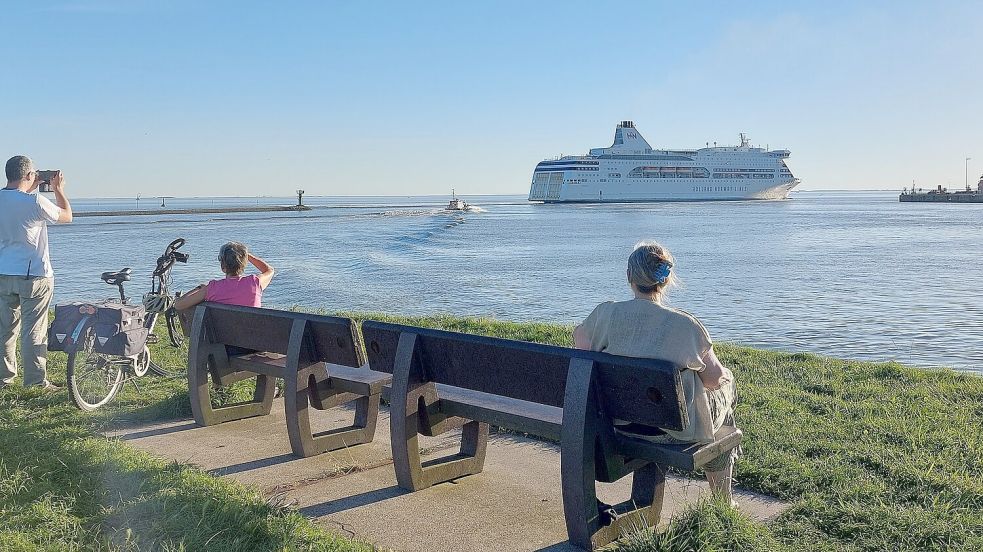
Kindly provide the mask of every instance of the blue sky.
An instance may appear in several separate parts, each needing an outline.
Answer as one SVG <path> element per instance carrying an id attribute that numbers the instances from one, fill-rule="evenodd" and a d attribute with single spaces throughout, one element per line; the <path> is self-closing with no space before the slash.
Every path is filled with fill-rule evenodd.
<path id="1" fill-rule="evenodd" d="M 631 118 L 654 147 L 688 148 L 714 141 L 732 145 L 743 130 L 757 144 L 792 150 L 789 164 L 807 189 L 898 189 L 909 184 L 962 186 L 967 155 L 973 184 L 983 171 L 983 44 L 976 33 L 983 27 L 983 2 L 932 2 L 701 2 L 273 2 L 62 0 L 3 1 L 6 38 L 0 46 L 6 78 L 0 93 L 0 155 L 28 154 L 42 167 L 65 170 L 74 196 L 288 195 L 299 186 L 316 195 L 396 195 L 462 193 L 526 193 L 533 165 L 544 158 L 610 145 L 616 121 Z"/>

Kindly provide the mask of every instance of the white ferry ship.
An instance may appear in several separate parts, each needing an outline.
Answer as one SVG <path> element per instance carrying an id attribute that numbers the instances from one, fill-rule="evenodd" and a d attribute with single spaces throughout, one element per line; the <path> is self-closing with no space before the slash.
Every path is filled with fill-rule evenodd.
<path id="1" fill-rule="evenodd" d="M 654 150 L 635 128 L 633 121 L 622 121 L 616 128 L 613 146 L 606 148 L 592 148 L 586 156 L 567 156 L 541 162 L 535 167 L 528 200 L 549 203 L 576 202 L 633 202 L 723 200 L 769 200 L 786 199 L 799 180 L 794 178 L 784 161 L 791 153 L 787 150 L 767 151 L 763 148 L 753 147 L 742 133 L 740 146 L 722 147 L 709 147 L 693 150 Z"/>

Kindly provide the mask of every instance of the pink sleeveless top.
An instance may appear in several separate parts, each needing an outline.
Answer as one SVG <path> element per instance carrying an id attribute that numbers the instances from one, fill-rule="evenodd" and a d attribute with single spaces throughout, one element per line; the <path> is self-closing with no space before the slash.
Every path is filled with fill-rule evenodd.
<path id="1" fill-rule="evenodd" d="M 233 305 L 255 307 L 261 307 L 263 289 L 257 275 L 234 277 L 212 280 L 207 285 L 205 301 Z"/>

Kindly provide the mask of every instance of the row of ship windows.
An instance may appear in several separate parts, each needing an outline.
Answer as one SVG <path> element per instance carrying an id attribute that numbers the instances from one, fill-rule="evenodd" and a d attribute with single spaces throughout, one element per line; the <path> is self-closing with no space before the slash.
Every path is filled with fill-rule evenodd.
<path id="1" fill-rule="evenodd" d="M 700 167 L 662 167 L 644 166 L 634 168 L 628 173 L 628 177 L 656 178 L 679 177 L 708 178 L 710 170 Z M 771 178 L 775 171 L 774 169 L 741 169 L 715 168 L 714 173 L 714 178 Z M 558 171 L 599 171 L 599 167 L 589 166 L 578 166 L 576 167 L 565 167 L 554 169 Z M 609 177 L 620 178 L 620 173 L 609 173 Z M 550 168 L 540 167 L 538 172 L 542 173 L 544 169 L 549 170 Z M 782 174 L 789 173 L 788 169 L 782 169 Z"/>
<path id="2" fill-rule="evenodd" d="M 773 179 L 775 174 L 751 173 L 753 174 L 739 173 L 715 173 L 713 178 L 741 179 L 755 178 L 756 179 Z"/>
<path id="3" fill-rule="evenodd" d="M 702 186 L 700 187 L 694 187 L 693 190 L 695 192 L 721 192 L 736 191 L 745 192 L 749 189 L 745 186 Z"/>
<path id="4" fill-rule="evenodd" d="M 603 179 L 568 179 L 562 182 L 569 184 L 579 184 L 591 182 L 598 182 L 605 183 L 609 180 L 601 178 Z M 746 187 L 708 187 L 704 186 L 700 187 L 694 188 L 695 191 L 697 189 L 711 191 L 715 190 L 722 191 L 727 191 L 724 189 L 732 189 L 736 190 L 741 189 L 746 189 Z M 543 184 L 547 182 L 539 182 Z"/>
<path id="5" fill-rule="evenodd" d="M 695 178 L 697 179 L 710 178 L 710 174 L 697 172 L 689 173 L 644 172 L 638 173 L 628 173 L 628 178 L 641 178 L 645 179 L 656 178 Z M 734 173 L 715 173 L 711 176 L 716 179 L 772 179 L 776 177 L 772 174 L 764 174 L 758 173 L 754 174 Z M 613 178 L 621 177 L 619 176 Z"/>

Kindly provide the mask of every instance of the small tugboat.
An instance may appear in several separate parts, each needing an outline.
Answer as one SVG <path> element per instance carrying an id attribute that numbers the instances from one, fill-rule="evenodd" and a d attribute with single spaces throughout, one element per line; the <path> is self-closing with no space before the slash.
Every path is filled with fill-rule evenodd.
<path id="1" fill-rule="evenodd" d="M 455 191 L 452 188 L 452 198 L 445 210 L 458 211 L 465 211 L 470 208 L 469 204 L 465 201 L 456 197 Z"/>

